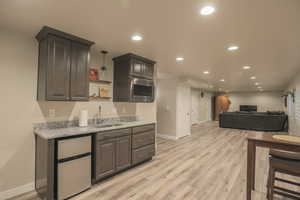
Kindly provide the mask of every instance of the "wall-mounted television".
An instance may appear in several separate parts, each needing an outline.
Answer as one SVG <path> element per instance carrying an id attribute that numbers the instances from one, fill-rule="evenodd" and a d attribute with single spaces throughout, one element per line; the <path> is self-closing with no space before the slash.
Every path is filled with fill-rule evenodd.
<path id="1" fill-rule="evenodd" d="M 257 105 L 240 105 L 240 111 L 253 112 L 257 112 Z"/>

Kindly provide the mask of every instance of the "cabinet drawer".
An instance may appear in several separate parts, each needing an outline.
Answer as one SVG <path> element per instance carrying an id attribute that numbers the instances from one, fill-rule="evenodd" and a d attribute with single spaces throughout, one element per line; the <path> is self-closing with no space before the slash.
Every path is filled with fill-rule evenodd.
<path id="1" fill-rule="evenodd" d="M 70 139 L 58 140 L 58 159 L 62 159 L 71 157 L 82 154 L 86 153 L 91 152 L 91 136 L 86 136 L 84 137 L 74 138 Z"/>
<path id="2" fill-rule="evenodd" d="M 132 145 L 134 149 L 147 145 L 155 143 L 155 131 L 153 130 L 154 131 L 149 131 L 138 134 L 133 135 Z"/>
<path id="3" fill-rule="evenodd" d="M 148 125 L 136 127 L 133 128 L 133 134 L 137 134 L 143 132 L 150 131 L 154 130 L 152 131 L 155 131 L 155 124 L 152 124 Z"/>
<path id="4" fill-rule="evenodd" d="M 150 145 L 134 150 L 133 149 L 132 161 L 132 165 L 137 164 L 151 158 L 151 157 L 155 155 L 155 145 L 153 144 L 154 145 Z"/>
<path id="5" fill-rule="evenodd" d="M 98 133 L 96 137 L 97 137 L 97 140 L 103 140 L 110 139 L 114 138 L 119 137 L 130 135 L 130 129 L 118 129 L 120 130 L 107 131 Z"/>

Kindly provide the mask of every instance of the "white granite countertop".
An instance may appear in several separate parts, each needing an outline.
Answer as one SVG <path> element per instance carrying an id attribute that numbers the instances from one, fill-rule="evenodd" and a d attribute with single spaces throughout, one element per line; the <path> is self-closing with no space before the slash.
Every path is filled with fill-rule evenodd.
<path id="1" fill-rule="evenodd" d="M 60 128 L 56 128 L 52 129 L 46 128 L 35 129 L 33 133 L 45 139 L 54 139 L 64 137 L 72 136 L 81 135 L 106 131 L 120 129 L 134 127 L 139 126 L 156 123 L 155 121 L 135 121 L 133 122 L 117 122 L 117 124 L 121 124 L 121 125 L 109 127 L 98 127 L 95 125 L 90 125 L 87 127 L 78 127 Z M 107 124 L 100 124 L 97 126 L 105 125 Z"/>

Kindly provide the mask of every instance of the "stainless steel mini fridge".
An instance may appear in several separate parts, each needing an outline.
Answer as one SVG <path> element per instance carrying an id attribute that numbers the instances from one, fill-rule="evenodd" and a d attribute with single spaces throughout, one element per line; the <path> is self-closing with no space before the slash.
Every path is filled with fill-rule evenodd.
<path id="1" fill-rule="evenodd" d="M 58 150 L 57 155 L 57 198 L 58 200 L 69 198 L 73 196 L 86 190 L 91 187 L 91 136 L 87 136 L 83 137 L 79 137 L 75 138 L 58 140 L 57 143 Z"/>

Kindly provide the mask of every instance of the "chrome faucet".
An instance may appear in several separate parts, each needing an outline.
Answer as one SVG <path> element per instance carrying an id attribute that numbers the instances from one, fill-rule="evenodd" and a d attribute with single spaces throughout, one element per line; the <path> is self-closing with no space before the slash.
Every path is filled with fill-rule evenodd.
<path id="1" fill-rule="evenodd" d="M 101 114 L 102 108 L 100 104 L 98 108 L 98 113 L 96 114 L 94 119 L 94 123 L 97 124 L 100 122 L 101 116 Z"/>
<path id="2" fill-rule="evenodd" d="M 99 105 L 98 110 L 98 118 L 101 119 L 101 113 L 102 109 L 101 105 Z"/>

